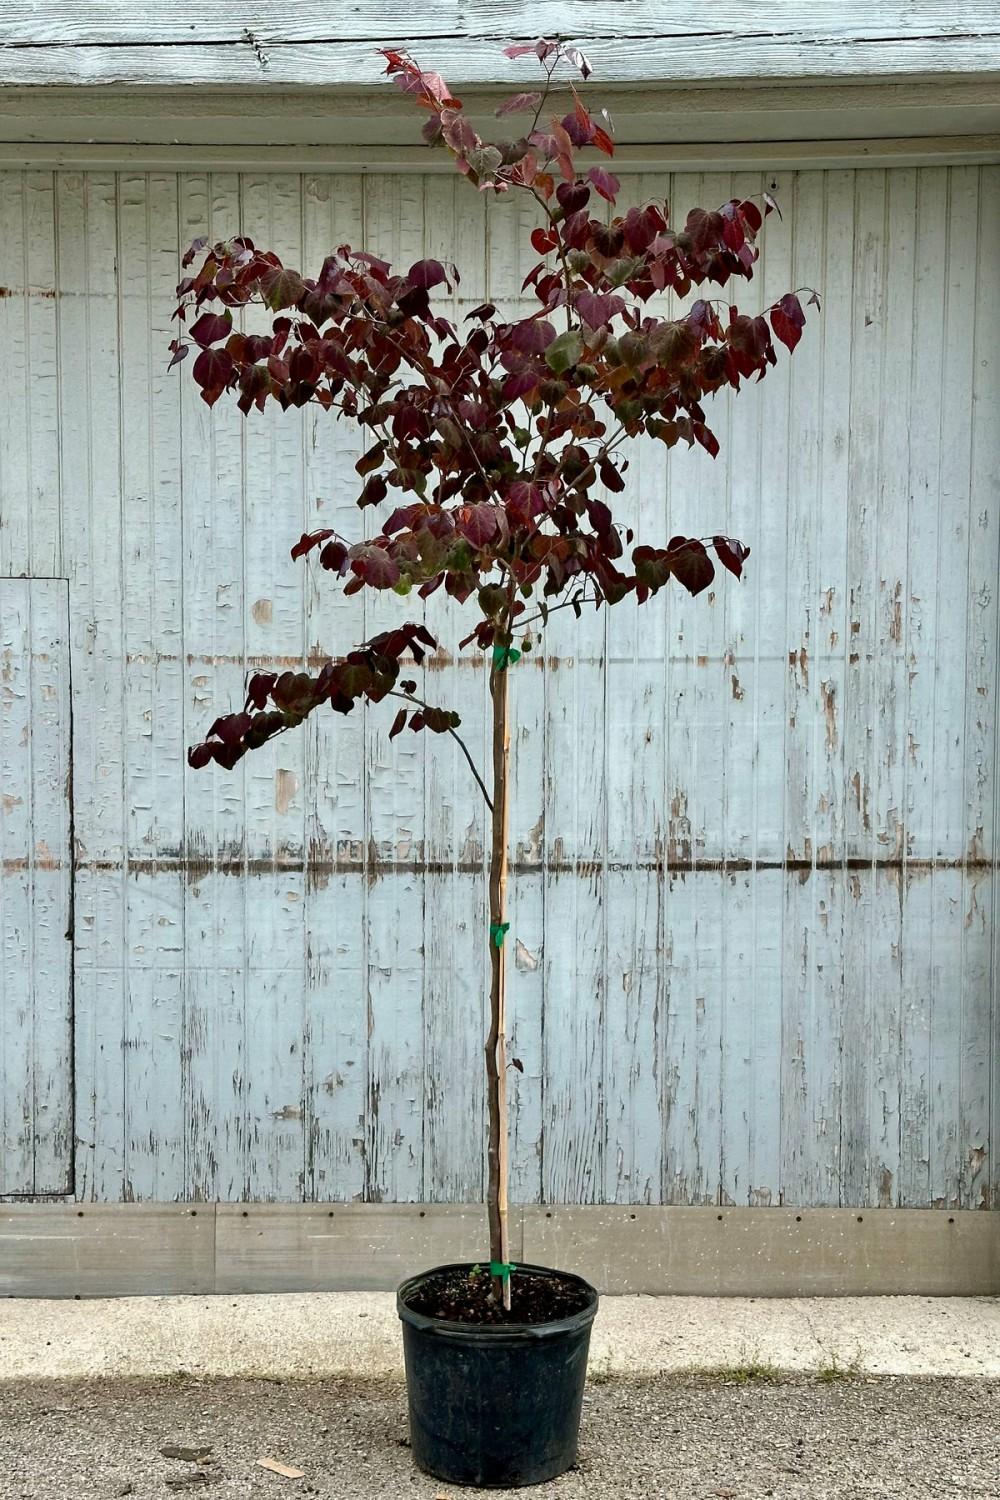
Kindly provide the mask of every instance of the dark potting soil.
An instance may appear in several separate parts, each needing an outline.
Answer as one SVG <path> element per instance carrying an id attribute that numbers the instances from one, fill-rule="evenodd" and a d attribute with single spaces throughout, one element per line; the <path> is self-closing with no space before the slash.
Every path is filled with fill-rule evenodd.
<path id="1" fill-rule="evenodd" d="M 576 1283 L 516 1270 L 511 1275 L 511 1308 L 508 1312 L 493 1294 L 493 1282 L 487 1266 L 473 1274 L 466 1270 L 451 1271 L 428 1278 L 423 1285 L 407 1298 L 407 1304 L 412 1310 L 433 1318 L 476 1325 L 541 1324 L 560 1320 L 583 1310 L 588 1301 L 586 1292 Z"/>

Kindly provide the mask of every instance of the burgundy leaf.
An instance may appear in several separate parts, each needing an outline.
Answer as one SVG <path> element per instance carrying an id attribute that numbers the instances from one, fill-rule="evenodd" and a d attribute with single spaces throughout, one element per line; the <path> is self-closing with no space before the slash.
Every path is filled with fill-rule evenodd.
<path id="1" fill-rule="evenodd" d="M 234 370 L 234 363 L 231 356 L 223 349 L 203 349 L 194 362 L 193 375 L 196 382 L 201 388 L 203 398 L 210 406 L 219 398 L 227 387 Z"/>
<path id="2" fill-rule="evenodd" d="M 612 513 L 609 507 L 600 500 L 593 499 L 587 501 L 587 512 L 592 528 L 600 535 L 605 535 L 611 531 L 613 523 Z"/>
<path id="3" fill-rule="evenodd" d="M 615 204 L 621 185 L 619 179 L 613 174 L 600 167 L 596 166 L 589 169 L 587 175 L 597 192 L 610 203 Z"/>
<path id="4" fill-rule="evenodd" d="M 537 227 L 531 232 L 530 241 L 533 247 L 538 253 L 543 255 L 556 248 L 559 242 L 558 236 L 554 230 Z"/>
<path id="5" fill-rule="evenodd" d="M 349 551 L 346 545 L 340 540 L 334 540 L 326 543 L 320 554 L 320 564 L 325 570 L 334 572 L 342 577 L 346 571 L 346 567 L 349 556 Z"/>
<path id="6" fill-rule="evenodd" d="M 715 434 L 703 422 L 693 421 L 691 425 L 694 438 L 712 457 L 716 457 L 721 449 Z"/>
<path id="7" fill-rule="evenodd" d="M 426 259 L 414 263 L 407 274 L 407 279 L 411 285 L 418 288 L 428 289 L 448 280 L 444 268 L 438 260 Z"/>
<path id="8" fill-rule="evenodd" d="M 589 60 L 579 47 L 575 45 L 566 45 L 562 50 L 565 57 L 578 68 L 584 81 L 590 76 L 593 70 Z"/>
<path id="9" fill-rule="evenodd" d="M 613 493 L 621 493 L 625 487 L 625 482 L 615 464 L 605 456 L 599 461 L 598 470 L 601 480 L 605 487 Z"/>
<path id="10" fill-rule="evenodd" d="M 296 305 L 307 289 L 304 281 L 297 271 L 278 266 L 264 273 L 260 279 L 261 292 L 266 305 L 273 311 Z"/>
<path id="11" fill-rule="evenodd" d="M 202 236 L 195 239 L 188 247 L 183 256 L 181 264 L 185 268 L 189 267 L 193 262 L 197 255 L 206 248 L 208 241 L 206 237 Z"/>
<path id="12" fill-rule="evenodd" d="M 299 541 L 291 549 L 291 559 L 296 560 L 335 534 L 332 529 L 323 529 L 312 533 L 303 533 Z"/>
<path id="13" fill-rule="evenodd" d="M 529 319 L 513 325 L 510 340 L 513 347 L 526 354 L 542 353 L 553 341 L 556 336 L 554 326 L 545 320 Z"/>
<path id="14" fill-rule="evenodd" d="M 544 498 L 540 487 L 527 481 L 516 481 L 507 488 L 505 499 L 508 515 L 515 524 L 525 526 L 530 525 L 545 509 Z"/>
<path id="15" fill-rule="evenodd" d="M 357 500 L 358 507 L 363 509 L 380 503 L 385 499 L 388 492 L 388 487 L 385 478 L 379 474 L 373 474 L 367 480 Z"/>
<path id="16" fill-rule="evenodd" d="M 713 580 L 715 573 L 714 567 L 703 544 L 699 540 L 675 537 L 670 540 L 668 547 L 668 559 L 671 572 L 693 596 L 705 589 Z"/>
<path id="17" fill-rule="evenodd" d="M 610 302 L 610 295 L 599 295 L 589 291 L 584 291 L 577 294 L 575 303 L 577 310 L 590 327 L 595 329 L 604 325 L 608 320 L 608 313 Z"/>
<path id="18" fill-rule="evenodd" d="M 594 131 L 591 143 L 609 157 L 613 157 L 615 153 L 615 146 L 612 136 L 602 128 L 597 126 Z"/>
<path id="19" fill-rule="evenodd" d="M 574 181 L 570 183 L 561 183 L 556 190 L 556 197 L 566 218 L 579 212 L 588 204 L 590 197 L 590 191 L 584 182 Z"/>
<path id="20" fill-rule="evenodd" d="M 509 98 L 495 110 L 495 116 L 503 117 L 511 114 L 535 109 L 541 100 L 542 96 L 539 92 L 531 91 L 517 94 Z"/>
<path id="21" fill-rule="evenodd" d="M 277 679 L 277 674 L 270 672 L 252 674 L 250 678 L 247 690 L 247 706 L 253 706 L 259 710 L 264 708 Z"/>
<path id="22" fill-rule="evenodd" d="M 386 589 L 394 587 L 401 577 L 399 566 L 386 550 L 374 545 L 364 545 L 354 551 L 351 561 L 351 569 L 362 582 L 379 589 Z"/>
<path id="23" fill-rule="evenodd" d="M 380 467 L 385 457 L 386 447 L 385 442 L 379 442 L 359 459 L 355 465 L 355 469 L 359 475 L 364 476 L 372 472 Z"/>
<path id="24" fill-rule="evenodd" d="M 199 346 L 204 347 L 228 337 L 232 329 L 232 319 L 231 314 L 222 315 L 206 312 L 194 322 L 190 330 L 191 337 Z"/>
<path id="25" fill-rule="evenodd" d="M 800 338 L 800 331 L 785 315 L 779 307 L 770 311 L 770 321 L 775 335 L 782 344 L 791 352 Z"/>
<path id="26" fill-rule="evenodd" d="M 647 546 L 639 546 L 633 549 L 632 560 L 636 575 L 637 586 L 640 591 L 640 603 L 651 592 L 655 592 L 666 583 L 669 578 L 671 570 L 669 557 L 665 551 Z"/>
<path id="27" fill-rule="evenodd" d="M 745 560 L 749 555 L 750 549 L 741 542 L 732 538 L 716 535 L 713 539 L 713 546 L 721 563 L 739 579 L 742 574 L 742 568 Z"/>
<path id="28" fill-rule="evenodd" d="M 416 519 L 424 511 L 424 507 L 418 503 L 395 508 L 383 525 L 383 533 L 387 536 L 391 536 L 399 531 L 413 526 Z"/>
<path id="29" fill-rule="evenodd" d="M 775 335 L 791 352 L 800 340 L 805 318 L 798 298 L 790 293 L 782 297 L 777 307 L 772 309 L 770 315 L 771 325 Z"/>
<path id="30" fill-rule="evenodd" d="M 456 528 L 476 548 L 487 545 L 496 535 L 498 523 L 498 514 L 495 506 L 487 503 L 459 507 L 456 513 Z"/>
<path id="31" fill-rule="evenodd" d="M 389 739 L 392 740 L 402 731 L 406 724 L 408 713 L 407 708 L 401 708 L 396 714 L 389 732 Z"/>

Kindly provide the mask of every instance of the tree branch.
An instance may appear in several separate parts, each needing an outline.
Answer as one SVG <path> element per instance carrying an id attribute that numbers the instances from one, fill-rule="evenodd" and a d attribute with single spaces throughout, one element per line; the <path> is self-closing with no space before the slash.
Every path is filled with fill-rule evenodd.
<path id="1" fill-rule="evenodd" d="M 449 727 L 447 732 L 453 737 L 460 747 L 466 759 L 470 769 L 483 795 L 490 812 L 493 813 L 493 804 L 485 784 L 474 762 L 466 743 L 453 727 Z M 403 693 L 391 688 L 386 695 L 396 697 L 408 702 L 427 709 L 432 706 L 414 695 Z"/>
<path id="2" fill-rule="evenodd" d="M 596 596 L 587 596 L 585 588 L 583 594 L 546 607 L 544 614 L 540 612 L 523 620 L 518 619 L 517 624 L 518 630 L 529 626 L 538 620 L 546 620 L 549 615 L 557 610 L 575 605 L 598 602 Z"/>

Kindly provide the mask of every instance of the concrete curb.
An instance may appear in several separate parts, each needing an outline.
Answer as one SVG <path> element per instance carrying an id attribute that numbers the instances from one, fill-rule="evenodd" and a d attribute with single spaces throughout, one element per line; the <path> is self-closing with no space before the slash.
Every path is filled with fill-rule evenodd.
<path id="1" fill-rule="evenodd" d="M 90 1300 L 6 1300 L 0 1303 L 0 1380 L 147 1377 L 186 1373 L 200 1378 L 270 1376 L 286 1378 L 351 1375 L 361 1378 L 402 1378 L 401 1342 L 392 1294 L 358 1292 L 206 1297 L 157 1297 Z M 754 1366 L 801 1372 L 1000 1377 L 1000 1298 L 902 1298 L 770 1299 L 624 1296 L 603 1298 L 593 1335 L 590 1370 L 596 1378 L 645 1376 L 695 1370 L 724 1374 Z"/>

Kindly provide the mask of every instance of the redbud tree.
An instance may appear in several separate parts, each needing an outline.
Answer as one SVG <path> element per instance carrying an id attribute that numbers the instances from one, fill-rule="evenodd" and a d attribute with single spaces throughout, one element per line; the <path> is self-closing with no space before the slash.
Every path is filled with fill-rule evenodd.
<path id="1" fill-rule="evenodd" d="M 700 297 L 675 318 L 649 310 L 656 295 L 752 279 L 758 231 L 776 204 L 767 196 L 693 210 L 675 227 L 664 201 L 617 207 L 621 184 L 606 163 L 615 153 L 607 115 L 593 115 L 563 72 L 588 78 L 589 64 L 577 47 L 544 39 L 505 49 L 510 58 L 534 52 L 543 70 L 539 88 L 509 97 L 495 113 L 527 126 L 515 139 L 484 141 L 440 75 L 424 71 L 403 51 L 384 50 L 388 74 L 427 116 L 422 135 L 429 145 L 447 149 L 472 189 L 489 194 L 525 193 L 538 208 L 530 242 L 539 258 L 522 285 L 538 306 L 511 322 L 486 301 L 455 326 L 434 302 L 460 281 L 458 268 L 425 258 L 400 273 L 373 252 L 341 245 L 308 277 L 242 236 L 214 245 L 198 240 L 185 255 L 172 364 L 196 350 L 191 372 L 206 404 L 232 398 L 245 416 L 275 401 L 283 410 L 315 404 L 363 429 L 367 449 L 357 464 L 359 509 L 380 515 L 369 535 L 356 540 L 325 528 L 300 537 L 291 557 L 313 555 L 347 596 L 371 589 L 428 597 L 441 588 L 474 616 L 461 648 L 487 654 L 492 725 L 492 774 L 482 776 L 462 736 L 455 706 L 424 701 L 406 668 L 437 649 L 431 633 L 411 619 L 328 660 L 319 672 L 255 672 L 242 710 L 222 715 L 189 753 L 190 766 L 230 769 L 243 757 L 323 708 L 347 715 L 360 703 L 396 707 L 389 735 L 427 730 L 457 739 L 491 815 L 489 906 L 490 1022 L 486 1046 L 488 1118 L 488 1211 L 493 1294 L 510 1307 L 507 1186 L 505 959 L 509 777 L 508 674 L 558 609 L 647 603 L 670 585 L 698 594 L 712 582 L 717 563 L 738 579 L 750 549 L 726 535 L 637 538 L 614 516 L 630 444 L 639 438 L 719 452 L 702 403 L 723 386 L 737 390 L 776 363 L 775 339 L 792 352 L 806 319 L 795 291 L 753 317 L 721 298 Z M 251 304 L 269 313 L 251 331 Z"/>

